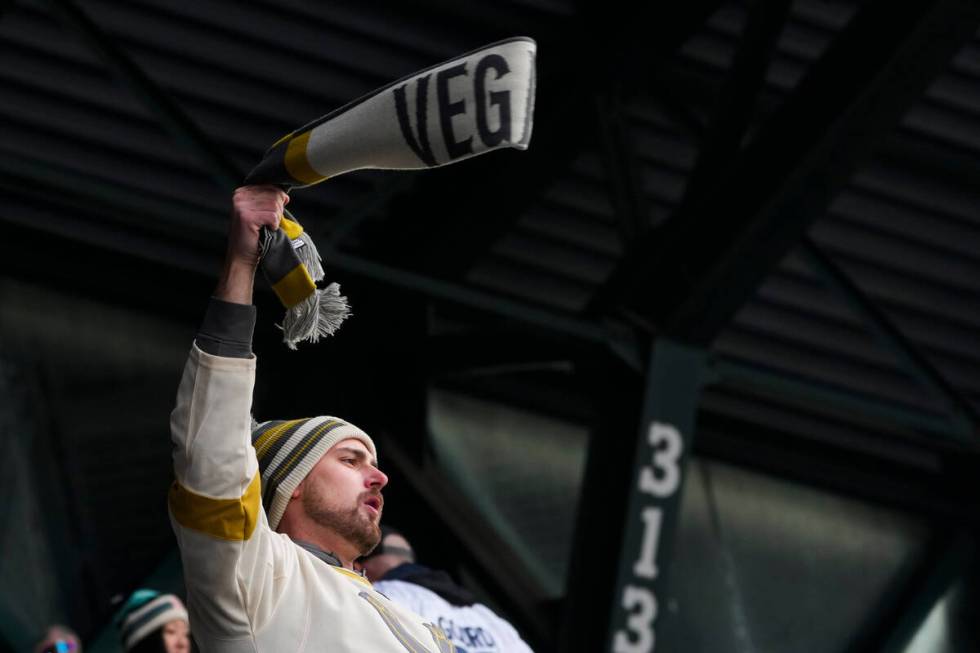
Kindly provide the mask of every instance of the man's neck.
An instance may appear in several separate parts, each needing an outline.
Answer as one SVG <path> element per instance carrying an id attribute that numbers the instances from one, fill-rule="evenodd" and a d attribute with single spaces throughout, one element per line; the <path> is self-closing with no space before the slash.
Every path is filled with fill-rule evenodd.
<path id="1" fill-rule="evenodd" d="M 332 566 L 339 567 L 344 567 L 341 561 L 336 555 L 331 552 L 325 551 L 315 544 L 299 540 L 294 540 L 294 543 L 310 553 L 315 557 Z"/>
<path id="2" fill-rule="evenodd" d="M 290 537 L 294 542 L 305 544 L 304 548 L 314 547 L 336 561 L 330 563 L 349 570 L 354 570 L 353 562 L 359 556 L 347 541 L 331 531 L 319 528 L 314 530 L 299 527 L 285 528 L 280 524 L 280 531 Z"/>

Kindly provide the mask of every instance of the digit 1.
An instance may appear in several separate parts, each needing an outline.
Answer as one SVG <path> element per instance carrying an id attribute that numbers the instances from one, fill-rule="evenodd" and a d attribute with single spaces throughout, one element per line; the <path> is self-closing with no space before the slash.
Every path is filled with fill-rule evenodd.
<path id="1" fill-rule="evenodd" d="M 644 523 L 644 528 L 640 556 L 634 564 L 633 571 L 637 576 L 652 580 L 656 578 L 658 571 L 656 565 L 656 555 L 659 542 L 662 520 L 662 512 L 660 508 L 651 506 L 643 509 L 640 516 Z"/>

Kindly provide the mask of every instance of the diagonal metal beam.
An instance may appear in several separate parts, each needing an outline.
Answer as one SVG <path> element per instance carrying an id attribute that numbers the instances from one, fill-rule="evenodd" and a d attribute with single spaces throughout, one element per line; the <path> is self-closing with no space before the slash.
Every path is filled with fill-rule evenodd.
<path id="1" fill-rule="evenodd" d="M 547 336 L 539 340 L 523 332 L 486 334 L 487 346 L 452 354 L 446 364 L 512 361 L 541 361 L 551 353 L 554 360 L 583 354 L 587 349 L 598 356 L 595 346 L 611 348 L 637 372 L 640 366 L 640 347 L 628 336 L 628 329 L 615 323 L 603 325 L 580 318 L 568 316 L 450 282 L 436 279 L 348 254 L 328 254 L 329 262 L 340 269 L 434 299 L 514 320 L 521 327 L 534 326 Z M 99 213 L 124 218 L 136 214 L 153 216 L 157 225 L 175 219 L 179 231 L 193 223 L 199 227 L 217 221 L 204 209 L 164 197 L 153 198 L 72 170 L 0 149 L 0 187 L 45 201 L 64 196 L 64 188 L 71 192 L 70 202 L 77 209 L 91 204 Z M 800 398 L 954 438 L 969 436 L 969 426 L 901 406 L 875 401 L 807 380 L 721 358 L 714 361 L 714 368 L 723 381 L 757 386 L 780 395 Z M 76 224 L 65 222 L 47 224 L 35 217 L 25 216 L 21 227 L 83 240 L 92 245 L 145 259 L 203 276 L 211 275 L 217 262 L 195 248 L 166 246 L 158 239 L 148 240 L 143 246 L 133 247 L 132 235 L 114 239 L 112 230 L 86 221 L 83 235 Z M 137 296 L 145 275 L 133 274 L 134 289 L 123 293 Z M 16 250 L 4 253 L 5 268 L 10 269 L 16 262 Z M 91 270 L 103 258 L 87 256 L 85 265 Z M 61 268 L 71 275 L 71 264 L 48 271 L 55 276 Z M 21 215 L 14 210 L 5 219 L 17 219 Z M 463 340 L 469 342 L 480 334 L 471 334 Z M 215 240 L 213 253 L 217 256 L 219 241 Z"/>
<path id="2" fill-rule="evenodd" d="M 774 46 L 778 30 L 784 21 L 788 6 L 788 2 L 770 3 L 756 2 L 750 7 L 748 21 L 731 75 L 722 94 L 718 112 L 704 141 L 695 170 L 691 174 L 680 213 L 693 204 L 717 182 L 722 171 L 736 155 L 756 95 L 764 80 L 765 63 Z M 977 415 L 971 404 L 963 398 L 840 269 L 809 238 L 803 237 L 802 253 L 812 267 L 830 288 L 861 316 L 881 345 L 896 356 L 904 368 L 926 388 L 933 392 L 948 405 L 955 423 L 939 430 L 960 438 L 971 438 L 976 431 Z M 914 419 L 907 423 L 940 424 L 942 419 L 932 418 L 925 421 Z M 808 383 L 806 391 L 812 395 L 814 388 Z M 934 425 L 928 430 L 937 431 Z"/>
<path id="3" fill-rule="evenodd" d="M 123 82 L 154 111 L 171 134 L 203 163 L 206 169 L 220 186 L 230 190 L 238 185 L 242 175 L 236 166 L 159 86 L 72 0 L 46 0 L 64 21 L 107 61 Z M 440 238 L 428 241 L 422 249 L 411 244 L 419 233 L 425 234 L 424 215 L 437 215 L 428 204 L 427 193 L 442 197 L 455 195 L 464 207 L 485 188 L 485 182 L 493 176 L 480 169 L 499 165 L 492 156 L 465 165 L 450 167 L 449 172 L 470 169 L 468 184 L 444 180 L 414 195 L 416 203 L 422 198 L 421 206 L 407 208 L 408 219 L 400 220 L 411 236 L 395 231 L 388 235 L 395 251 L 409 253 L 413 268 L 425 267 L 425 261 L 467 260 L 466 247 L 456 247 L 447 252 L 441 245 L 447 237 L 452 242 L 488 244 L 493 238 L 472 237 L 474 232 L 484 228 L 499 234 L 518 213 L 505 211 L 500 199 L 505 194 L 491 193 L 488 200 L 479 204 L 484 217 L 469 221 L 456 220 L 456 212 L 445 210 L 440 217 L 453 225 L 442 224 Z M 573 62 L 583 63 L 582 40 L 555 30 L 559 34 L 545 37 L 558 45 L 552 60 L 561 62 L 556 86 L 573 107 L 589 104 L 574 101 L 581 72 L 560 59 L 563 53 Z M 367 214 L 384 205 L 388 196 L 396 196 L 403 186 L 397 179 L 382 185 L 381 198 L 370 198 L 366 204 L 350 208 L 331 244 L 340 243 Z M 688 3 L 673 22 L 660 28 L 669 48 L 676 46 L 685 32 L 669 29 L 693 25 L 717 4 L 717 0 Z M 403 275 L 392 275 L 392 268 L 334 250 L 332 254 L 334 263 L 370 276 L 396 279 Z M 541 187 L 533 173 L 554 175 L 561 166 L 542 166 L 540 160 L 529 169 L 527 163 L 509 171 L 516 186 L 525 185 L 532 197 Z M 576 147 L 575 124 L 567 124 L 569 134 L 557 127 L 550 132 L 558 141 L 558 151 Z M 423 275 L 414 275 L 416 286 L 420 283 L 430 292 L 454 294 L 451 288 Z M 603 327 L 572 325 L 573 331 L 606 339 Z M 485 307 L 489 302 L 479 293 L 464 293 L 465 298 Z M 533 320 L 542 321 L 537 308 L 518 311 Z M 636 361 L 630 350 L 615 343 L 613 350 Z M 563 102 L 549 109 L 559 116 L 567 113 Z M 557 324 L 571 325 L 576 321 L 558 317 Z M 452 235 L 452 229 L 461 229 L 458 239 Z M 539 145 L 535 150 L 552 151 Z M 490 298 L 490 304 L 502 298 Z"/>
<path id="4" fill-rule="evenodd" d="M 451 354 L 446 364 L 543 361 L 550 354 L 555 360 L 583 355 L 599 355 L 597 346 L 610 348 L 635 371 L 640 371 L 640 348 L 623 325 L 598 323 L 554 312 L 447 281 L 443 281 L 348 254 L 327 254 L 331 266 L 433 299 L 514 320 L 517 328 L 536 327 L 546 336 L 538 340 L 524 331 L 484 333 L 488 345 Z M 175 219 L 179 232 L 191 222 L 199 227 L 217 220 L 204 209 L 164 197 L 153 198 L 72 170 L 0 149 L 0 187 L 36 198 L 40 202 L 64 196 L 64 188 L 72 193 L 68 199 L 76 210 L 90 205 L 102 214 L 124 218 L 136 214 L 153 216 L 156 224 Z M 970 435 L 969 423 L 951 424 L 947 419 L 898 405 L 871 400 L 808 380 L 719 358 L 714 361 L 714 368 L 724 382 L 754 385 L 783 396 L 801 398 L 918 429 L 960 439 Z M 190 245 L 165 247 L 165 241 L 152 239 L 135 248 L 132 234 L 116 239 L 113 230 L 86 221 L 83 234 L 75 224 L 59 220 L 49 225 L 33 216 L 24 216 L 20 227 L 56 233 L 122 254 L 134 255 L 200 276 L 209 276 L 218 261 Z M 146 276 L 133 274 L 133 290 L 121 288 L 121 279 L 114 284 L 126 295 L 138 296 Z M 16 265 L 18 248 L 4 253 L 5 269 Z M 71 274 L 72 265 L 66 261 L 66 265 L 50 269 L 47 274 Z M 103 257 L 86 255 L 86 267 L 91 271 Z M 19 211 L 10 212 L 4 220 L 21 218 Z M 480 334 L 469 334 L 462 342 L 469 342 Z M 217 256 L 219 241 L 214 241 L 213 255 Z M 174 297 L 187 296 L 175 289 Z M 34 255 L 22 252 L 28 261 Z"/>
<path id="5" fill-rule="evenodd" d="M 598 322 L 559 312 L 416 272 L 411 269 L 382 264 L 361 256 L 333 250 L 328 246 L 320 249 L 324 258 L 332 267 L 403 290 L 421 293 L 425 297 L 475 309 L 481 312 L 503 317 L 578 341 L 606 346 L 635 369 L 640 369 L 639 349 L 628 328 L 617 322 Z M 0 187 L 45 203 L 64 201 L 75 209 L 89 207 L 100 215 L 118 216 L 120 220 L 135 214 L 155 216 L 161 223 L 174 220 L 179 235 L 188 215 L 199 219 L 200 224 L 218 224 L 205 210 L 165 197 L 152 198 L 125 188 L 103 183 L 80 172 L 0 149 L 0 183 Z M 199 242 L 161 238 L 144 238 L 108 225 L 87 221 L 82 229 L 77 222 L 52 211 L 50 217 L 39 212 L 29 216 L 13 211 L 1 216 L 0 220 L 26 228 L 78 240 L 100 248 L 150 261 L 195 274 L 210 276 L 216 268 L 220 251 L 218 234 L 209 230 L 214 239 L 209 252 L 203 252 Z M 7 268 L 17 263 L 16 255 L 23 255 L 29 262 L 34 255 L 11 244 L 12 250 L 3 261 Z M 132 278 L 135 296 L 145 281 L 137 275 Z M 56 189 L 70 189 L 73 195 L 66 197 Z M 88 261 L 85 266 L 92 271 L 98 261 Z M 46 274 L 57 275 L 62 268 L 52 268 Z M 114 285 L 121 287 L 128 279 L 118 279 Z"/>
<path id="6" fill-rule="evenodd" d="M 918 350 L 889 319 L 810 238 L 804 237 L 801 250 L 807 262 L 827 285 L 831 287 L 861 317 L 880 345 L 895 356 L 903 368 L 924 387 L 932 392 L 945 403 L 950 412 L 953 423 L 952 433 L 966 443 L 977 439 L 977 426 L 980 422 L 976 409 L 943 376 Z"/>
<path id="7" fill-rule="evenodd" d="M 622 88 L 614 88 L 608 93 L 597 97 L 597 118 L 600 136 L 600 154 L 606 183 L 620 229 L 620 239 L 628 256 L 633 244 L 646 227 L 648 209 L 639 175 L 639 163 L 629 141 L 622 105 Z"/>
<path id="8" fill-rule="evenodd" d="M 824 429 L 832 431 L 837 423 L 833 419 L 822 419 L 820 413 L 806 406 L 794 410 L 816 418 L 816 425 L 808 432 L 793 432 L 746 417 L 734 417 L 724 411 L 703 407 L 698 417 L 696 452 L 701 455 L 776 477 L 781 477 L 900 511 L 948 523 L 962 524 L 964 528 L 976 528 L 980 519 L 980 503 L 975 483 L 978 454 L 955 447 L 941 447 L 933 442 L 900 440 L 897 433 L 852 437 L 827 433 Z"/>
<path id="9" fill-rule="evenodd" d="M 918 568 L 905 576 L 900 587 L 888 592 L 884 599 L 871 611 L 870 620 L 856 635 L 847 650 L 854 653 L 872 651 L 879 653 L 901 653 L 905 651 L 911 640 L 933 607 L 947 592 L 955 581 L 964 575 L 975 556 L 976 543 L 971 536 L 965 533 L 955 533 L 941 536 L 927 550 Z"/>
<path id="10" fill-rule="evenodd" d="M 193 234 L 223 240 L 226 230 L 225 219 L 216 212 L 196 204 L 185 202 L 168 195 L 157 195 L 142 189 L 133 189 L 111 181 L 104 177 L 71 167 L 63 166 L 23 152 L 17 152 L 0 145 L 0 186 L 30 194 L 34 188 L 40 186 L 48 193 L 55 192 L 66 193 L 83 201 L 101 204 L 107 208 L 111 206 L 124 207 L 131 219 L 133 214 L 151 219 L 155 228 L 177 234 Z"/>
<path id="11" fill-rule="evenodd" d="M 976 544 L 971 536 L 962 534 L 955 537 L 932 567 L 926 577 L 912 587 L 910 595 L 902 606 L 897 620 L 887 638 L 878 650 L 881 653 L 902 653 L 937 602 L 943 598 L 956 580 L 964 576 L 975 556 Z"/>
<path id="12" fill-rule="evenodd" d="M 830 385 L 743 363 L 723 357 L 719 357 L 712 360 L 712 371 L 719 376 L 721 381 L 733 387 L 756 387 L 782 396 L 834 407 L 847 411 L 932 433 L 961 442 L 972 440 L 971 433 L 943 416 L 929 413 L 895 403 L 876 399 Z"/>
<path id="13" fill-rule="evenodd" d="M 707 129 L 698 131 L 697 136 L 701 144 L 696 165 L 689 178 L 679 212 L 685 212 L 705 192 L 717 183 L 719 177 L 737 155 L 759 91 L 764 83 L 767 65 L 788 12 L 789 0 L 768 1 L 755 0 L 749 4 L 747 23 L 743 30 L 730 75 L 724 86 Z M 642 256 L 636 249 L 637 239 L 648 231 L 647 208 L 638 173 L 638 163 L 631 149 L 621 114 L 621 87 L 617 85 L 607 94 L 598 96 L 598 115 L 602 160 L 610 196 L 617 216 L 626 258 Z M 593 308 L 604 303 L 603 293 L 599 293 L 589 304 Z"/>
<path id="14" fill-rule="evenodd" d="M 226 154 L 214 145 L 211 140 L 187 115 L 174 99 L 153 80 L 91 18 L 74 0 L 45 0 L 46 4 L 65 25 L 74 32 L 98 55 L 103 59 L 122 82 L 154 113 L 171 136 L 201 162 L 206 173 L 210 175 L 220 187 L 229 191 L 240 185 L 242 173 Z"/>
<path id="15" fill-rule="evenodd" d="M 738 154 L 760 91 L 764 85 L 766 72 L 780 33 L 789 11 L 790 0 L 753 0 L 748 3 L 748 15 L 730 73 L 723 88 L 708 130 L 703 137 L 695 168 L 691 174 L 682 199 L 680 212 L 685 212 L 716 184 Z"/>
<path id="16" fill-rule="evenodd" d="M 883 0 L 867 2 L 753 143 L 749 145 L 712 193 L 702 195 L 694 205 L 644 240 L 637 257 L 622 264 L 611 280 L 617 302 L 650 317 L 663 331 L 688 342 L 709 343 L 775 265 L 795 245 L 812 221 L 821 215 L 857 165 L 897 121 L 963 43 L 973 36 L 980 18 L 977 3 L 971 0 L 938 0 L 900 4 Z"/>
<path id="17" fill-rule="evenodd" d="M 556 650 L 562 653 L 591 653 L 604 650 L 609 627 L 610 613 L 616 578 L 611 572 L 620 554 L 628 514 L 626 509 L 632 485 L 631 475 L 624 468 L 634 455 L 635 444 L 634 435 L 640 431 L 641 416 L 637 408 L 643 401 L 641 380 L 613 359 L 589 360 L 580 372 L 595 411 L 593 419 L 586 423 L 590 430 L 582 487 L 577 500 L 575 533 L 566 578 L 566 591 Z"/>
<path id="18" fill-rule="evenodd" d="M 153 80 L 72 0 L 46 0 L 59 17 L 104 59 L 123 82 L 155 113 L 173 137 L 199 159 L 218 185 L 229 190 L 237 186 L 242 177 L 237 167 L 186 114 L 168 94 Z M 370 212 L 378 209 L 389 196 L 394 196 L 406 186 L 399 180 L 395 179 L 382 185 L 381 198 L 371 198 L 364 205 L 351 207 L 346 213 L 339 230 L 322 253 L 335 265 L 371 277 L 422 290 L 428 294 L 448 298 L 479 308 L 492 310 L 503 306 L 506 313 L 543 325 L 556 326 L 576 336 L 607 341 L 607 329 L 572 317 L 564 317 L 534 307 L 416 274 L 379 264 L 367 259 L 331 250 L 330 245 L 338 243 Z M 616 343 L 612 348 L 630 357 L 629 348 Z M 101 193 L 113 195 L 113 191 L 101 188 Z"/>

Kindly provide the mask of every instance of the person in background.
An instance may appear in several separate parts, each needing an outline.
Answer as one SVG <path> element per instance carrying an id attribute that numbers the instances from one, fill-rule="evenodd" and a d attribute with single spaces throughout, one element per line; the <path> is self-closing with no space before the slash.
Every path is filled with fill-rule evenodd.
<path id="1" fill-rule="evenodd" d="M 82 649 L 81 642 L 78 636 L 70 629 L 64 625 L 55 624 L 48 628 L 45 635 L 34 648 L 34 653 L 81 653 Z"/>
<path id="2" fill-rule="evenodd" d="M 191 649 L 188 614 L 179 598 L 171 594 L 164 594 L 148 589 L 137 589 L 127 600 L 120 609 L 116 619 L 116 625 L 120 632 L 120 637 L 123 648 L 127 653 L 189 653 Z"/>
<path id="3" fill-rule="evenodd" d="M 531 649 L 521 638 L 513 626 L 478 601 L 470 592 L 453 581 L 447 572 L 433 569 L 416 563 L 414 550 L 404 535 L 392 527 L 383 525 L 381 541 L 375 549 L 360 560 L 360 566 L 377 591 L 387 596 L 393 602 L 413 611 L 442 629 L 460 653 L 531 653 Z"/>

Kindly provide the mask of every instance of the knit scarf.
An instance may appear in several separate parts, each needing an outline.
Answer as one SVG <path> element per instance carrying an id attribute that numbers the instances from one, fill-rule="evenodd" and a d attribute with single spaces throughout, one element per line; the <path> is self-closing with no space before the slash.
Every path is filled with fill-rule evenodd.
<path id="1" fill-rule="evenodd" d="M 500 41 L 404 77 L 311 122 L 275 142 L 245 180 L 246 184 L 274 184 L 288 191 L 309 186 L 357 169 L 422 169 L 446 165 L 499 148 L 527 149 L 531 137 L 535 91 L 535 41 L 524 36 Z M 349 314 L 349 307 L 335 282 L 320 290 L 315 284 L 325 276 L 317 249 L 295 217 L 286 212 L 279 230 L 263 230 L 261 245 L 261 269 L 287 311 L 283 322 L 284 342 L 294 350 L 298 341 L 316 342 L 321 336 L 332 335 Z"/>

